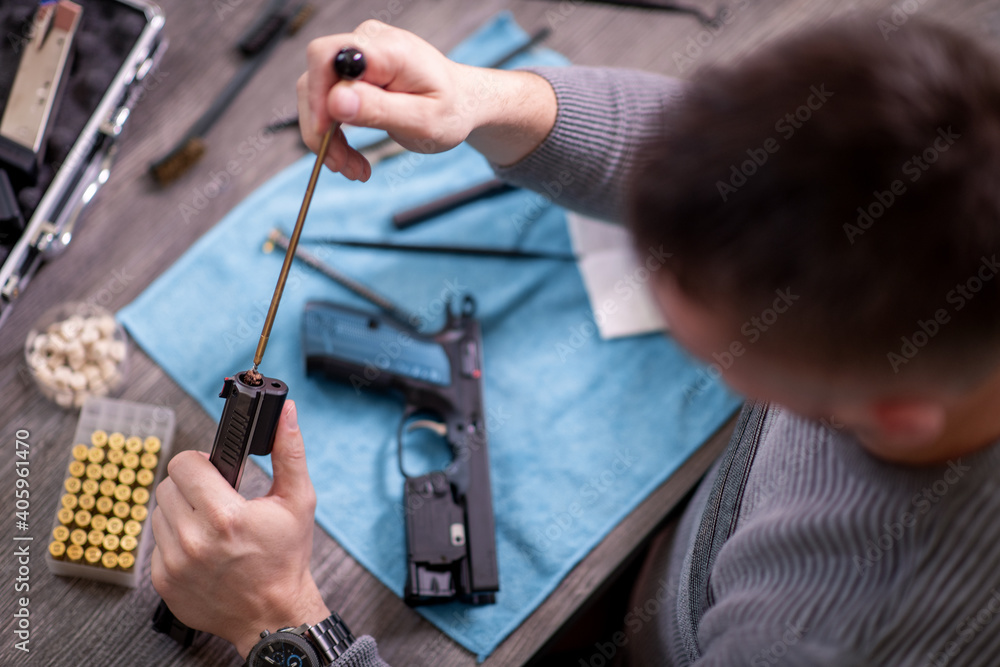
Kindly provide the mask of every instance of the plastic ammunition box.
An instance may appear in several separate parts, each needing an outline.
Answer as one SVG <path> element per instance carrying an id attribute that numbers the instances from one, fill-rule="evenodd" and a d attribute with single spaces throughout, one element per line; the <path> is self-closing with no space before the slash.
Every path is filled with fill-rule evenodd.
<path id="1" fill-rule="evenodd" d="M 67 443 L 66 473 L 60 487 L 53 492 L 60 493 L 62 501 L 48 539 L 46 562 L 53 574 L 86 578 L 135 588 L 152 544 L 150 517 L 155 499 L 153 491 L 165 471 L 175 427 L 175 415 L 171 408 L 103 398 L 91 398 L 83 406 L 72 443 Z M 146 473 L 139 476 L 133 469 L 106 464 L 90 463 L 99 469 L 100 484 L 96 478 L 88 485 L 87 477 L 76 475 L 81 454 L 87 460 L 102 458 L 123 438 L 152 466 L 139 468 Z M 115 466 L 115 480 L 107 479 L 108 465 Z"/>

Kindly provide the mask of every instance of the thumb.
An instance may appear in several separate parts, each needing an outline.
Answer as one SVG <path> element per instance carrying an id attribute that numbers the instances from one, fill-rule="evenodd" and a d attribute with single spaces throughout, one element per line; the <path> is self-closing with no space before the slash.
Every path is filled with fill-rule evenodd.
<path id="1" fill-rule="evenodd" d="M 311 502 L 314 494 L 306 463 L 304 443 L 297 422 L 297 411 L 294 401 L 288 400 L 285 404 L 278 424 L 271 456 L 273 471 L 273 482 L 268 496 L 275 496 L 296 505 L 305 505 Z"/>
<path id="2" fill-rule="evenodd" d="M 329 113 L 335 120 L 353 125 L 384 130 L 390 133 L 409 137 L 427 133 L 427 129 L 434 119 L 435 107 L 440 104 L 437 100 L 419 94 L 392 92 L 363 81 L 343 81 L 333 87 L 327 100 Z"/>

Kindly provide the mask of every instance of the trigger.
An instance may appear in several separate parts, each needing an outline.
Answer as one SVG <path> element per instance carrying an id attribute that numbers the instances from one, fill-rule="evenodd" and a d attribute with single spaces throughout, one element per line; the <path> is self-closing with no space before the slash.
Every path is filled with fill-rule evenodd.
<path id="1" fill-rule="evenodd" d="M 430 419 L 423 419 L 414 421 L 407 425 L 407 432 L 411 432 L 418 429 L 426 429 L 431 431 L 444 438 L 447 434 L 447 425 Z"/>

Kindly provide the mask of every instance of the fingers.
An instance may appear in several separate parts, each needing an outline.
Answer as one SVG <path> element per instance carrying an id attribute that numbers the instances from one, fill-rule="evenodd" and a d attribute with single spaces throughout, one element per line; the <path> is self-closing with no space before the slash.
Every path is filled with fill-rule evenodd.
<path id="1" fill-rule="evenodd" d="M 312 513 L 315 507 L 315 494 L 307 468 L 304 444 L 297 422 L 297 413 L 294 401 L 288 400 L 285 405 L 279 422 L 271 455 L 273 471 L 273 484 L 268 495 L 280 498 L 291 506 L 294 513 Z"/>
<path id="2" fill-rule="evenodd" d="M 199 452 L 185 451 L 173 456 L 168 465 L 169 479 L 164 481 L 157 490 L 157 499 L 160 503 L 161 493 L 172 506 L 166 509 L 175 509 L 182 513 L 181 501 L 173 496 L 172 488 L 175 487 L 178 494 L 194 512 L 213 513 L 218 507 L 241 501 L 242 497 L 228 483 L 210 461 Z"/>
<path id="3" fill-rule="evenodd" d="M 371 165 L 363 155 L 349 146 L 342 131 L 338 129 L 332 140 L 323 162 L 331 171 L 340 172 L 346 177 L 352 180 L 367 181 L 371 175 Z M 300 122 L 300 129 L 303 140 L 309 149 L 315 153 L 319 151 L 323 137 L 315 131 L 315 115 L 309 104 L 308 74 L 303 74 L 297 84 L 298 106 Z"/>
<path id="4" fill-rule="evenodd" d="M 342 130 L 338 128 L 331 141 L 323 164 L 333 171 L 338 171 L 351 180 L 358 180 L 365 182 L 371 177 L 371 165 L 363 155 L 349 145 Z"/>
<path id="5" fill-rule="evenodd" d="M 326 108 L 326 96 L 338 79 L 333 67 L 334 58 L 339 51 L 346 47 L 359 48 L 366 56 L 366 69 L 362 79 L 377 86 L 386 87 L 393 82 L 401 68 L 406 66 L 405 54 L 399 47 L 401 43 L 409 40 L 410 34 L 374 20 L 370 20 L 361 24 L 354 32 L 328 36 L 313 40 L 307 47 L 307 102 L 313 113 L 313 124 L 310 130 L 319 135 L 325 132 L 333 119 Z"/>
<path id="6" fill-rule="evenodd" d="M 408 92 L 390 92 L 364 81 L 342 82 L 333 87 L 329 94 L 327 107 L 337 113 L 337 120 L 355 125 L 385 130 L 395 136 L 405 137 L 418 136 L 427 133 L 439 105 L 438 100 L 433 97 L 413 94 Z"/>

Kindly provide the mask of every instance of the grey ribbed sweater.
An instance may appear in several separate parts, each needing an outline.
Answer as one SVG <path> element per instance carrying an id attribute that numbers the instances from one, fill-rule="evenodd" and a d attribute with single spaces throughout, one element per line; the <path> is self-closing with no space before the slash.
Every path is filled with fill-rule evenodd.
<path id="1" fill-rule="evenodd" d="M 834 425 L 811 422 L 777 408 L 758 409 L 759 424 L 735 440 L 701 485 L 679 525 L 666 577 L 669 598 L 657 611 L 625 617 L 625 633 L 656 631 L 665 650 L 655 664 L 767 667 L 771 665 L 806 666 L 894 665 L 943 667 L 1000 665 L 1000 444 L 942 466 L 914 469 L 887 464 L 870 456 L 851 435 Z M 605 68 L 535 69 L 553 84 L 559 104 L 556 125 L 544 143 L 516 166 L 495 169 L 503 179 L 545 193 L 544 183 L 568 172 L 573 177 L 556 201 L 564 206 L 613 221 L 621 218 L 624 186 L 639 145 L 657 130 L 659 116 L 683 90 L 680 82 L 647 74 Z M 384 665 L 374 659 L 350 663 L 352 667 Z"/>

